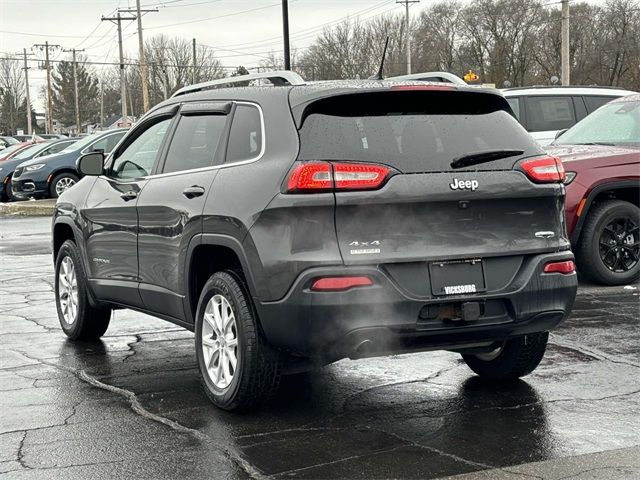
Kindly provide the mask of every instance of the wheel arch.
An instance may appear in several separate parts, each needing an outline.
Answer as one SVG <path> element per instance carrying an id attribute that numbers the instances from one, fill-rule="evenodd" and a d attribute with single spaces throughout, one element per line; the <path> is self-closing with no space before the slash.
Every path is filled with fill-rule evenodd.
<path id="1" fill-rule="evenodd" d="M 76 233 L 72 222 L 70 219 L 62 218 L 57 218 L 53 226 L 52 237 L 52 247 L 53 261 L 55 262 L 59 251 L 63 243 L 67 240 L 73 240 L 78 245 Z"/>
<path id="2" fill-rule="evenodd" d="M 56 169 L 50 173 L 47 177 L 47 185 L 50 186 L 54 178 L 59 175 L 63 173 L 68 173 L 72 174 L 77 177 L 80 178 L 80 176 L 78 172 L 75 168 L 68 166 L 63 166 Z"/>
<path id="3" fill-rule="evenodd" d="M 605 200 L 615 199 L 627 201 L 640 208 L 640 188 L 637 180 L 623 180 L 625 181 L 608 182 L 597 186 L 590 191 L 586 198 L 583 210 L 580 215 L 573 233 L 571 237 L 571 243 L 573 246 L 577 245 L 580 238 L 585 221 L 589 214 L 592 207 L 597 204 Z"/>
<path id="4" fill-rule="evenodd" d="M 245 281 L 250 295 L 253 299 L 258 299 L 258 289 L 243 246 L 240 241 L 231 236 L 216 234 L 198 234 L 193 237 L 189 244 L 184 267 L 185 290 L 184 303 L 185 319 L 190 323 L 195 323 L 195 313 L 202 288 L 210 276 L 217 271 L 228 270 L 235 270 Z M 259 308 L 259 301 L 254 301 L 255 308 Z"/>

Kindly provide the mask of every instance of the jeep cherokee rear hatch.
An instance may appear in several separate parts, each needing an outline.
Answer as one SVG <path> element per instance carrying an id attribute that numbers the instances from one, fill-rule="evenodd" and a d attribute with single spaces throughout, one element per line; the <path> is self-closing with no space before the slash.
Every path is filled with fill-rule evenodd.
<path id="1" fill-rule="evenodd" d="M 298 160 L 289 175 L 286 187 L 290 194 L 333 190 L 336 200 L 335 223 L 340 251 L 346 265 L 378 264 L 411 293 L 424 297 L 427 293 L 412 286 L 429 269 L 432 283 L 462 283 L 470 275 L 478 290 L 498 290 L 509 283 L 527 254 L 568 249 L 562 211 L 562 166 L 555 158 L 548 157 L 513 117 L 504 98 L 492 92 L 405 86 L 328 96 L 306 103 L 298 109 L 300 146 Z M 461 278 L 433 280 L 439 275 L 432 267 L 452 260 L 465 265 L 445 269 L 452 275 Z M 434 284 L 433 294 L 444 293 Z"/>

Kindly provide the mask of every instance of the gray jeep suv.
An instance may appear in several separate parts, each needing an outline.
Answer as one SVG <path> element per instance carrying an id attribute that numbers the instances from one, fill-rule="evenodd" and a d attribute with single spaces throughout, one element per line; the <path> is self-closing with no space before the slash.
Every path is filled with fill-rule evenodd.
<path id="1" fill-rule="evenodd" d="M 195 350 L 205 392 L 221 408 L 232 410 L 259 405 L 276 390 L 281 375 L 342 359 L 439 349 L 459 352 L 473 372 L 494 380 L 511 380 L 532 372 L 544 355 L 548 333 L 569 315 L 578 285 L 563 218 L 564 172 L 558 159 L 547 156 L 516 121 L 506 100 L 495 90 L 445 84 L 362 81 L 307 83 L 291 72 L 274 72 L 188 86 L 143 116 L 106 159 L 99 151 L 82 156 L 77 165 L 84 178 L 59 198 L 53 220 L 53 249 L 57 311 L 63 330 L 71 339 L 94 340 L 105 334 L 113 308 L 129 308 L 160 317 L 195 332 Z M 272 81 L 274 86 L 244 86 L 255 79 Z"/>

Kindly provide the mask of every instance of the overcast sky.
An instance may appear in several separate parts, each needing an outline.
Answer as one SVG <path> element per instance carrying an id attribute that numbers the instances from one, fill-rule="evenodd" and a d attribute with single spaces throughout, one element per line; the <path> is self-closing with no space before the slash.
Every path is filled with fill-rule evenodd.
<path id="1" fill-rule="evenodd" d="M 146 38 L 158 33 L 193 38 L 199 43 L 213 47 L 217 57 L 228 67 L 242 65 L 249 67 L 257 66 L 262 57 L 273 50 L 279 52 L 282 47 L 282 22 L 280 0 L 141 0 L 143 7 L 158 7 L 159 12 L 143 15 L 143 31 Z M 135 7 L 135 0 L 0 0 L 0 54 L 22 52 L 23 47 L 31 51 L 33 44 L 48 42 L 67 48 L 84 48 L 89 60 L 98 62 L 113 61 L 117 58 L 117 36 L 115 24 L 100 21 L 101 15 L 110 16 L 119 8 Z M 324 26 L 333 24 L 347 17 L 366 19 L 393 11 L 402 12 L 404 7 L 396 4 L 396 0 L 289 0 L 291 47 L 302 50 L 310 45 Z M 125 55 L 137 56 L 137 22 L 123 22 L 123 32 Z M 46 76 L 31 63 L 30 77 L 32 101 L 39 111 L 44 104 L 38 94 Z M 411 7 L 412 15 L 416 14 L 435 0 L 423 0 Z M 58 50 L 52 54 L 52 59 L 63 59 L 71 55 Z M 605 0 L 590 0 L 590 3 L 604 3 Z M 33 50 L 39 58 L 44 56 L 42 52 Z"/>

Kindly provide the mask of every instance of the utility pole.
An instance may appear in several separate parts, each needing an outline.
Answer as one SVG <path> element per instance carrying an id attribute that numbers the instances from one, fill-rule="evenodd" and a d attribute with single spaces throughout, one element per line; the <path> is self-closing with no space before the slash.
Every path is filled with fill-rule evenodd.
<path id="1" fill-rule="evenodd" d="M 194 37 L 192 40 L 192 62 L 193 66 L 192 79 L 192 84 L 196 84 L 197 82 L 197 55 L 196 44 L 196 40 Z"/>
<path id="2" fill-rule="evenodd" d="M 104 126 L 104 82 L 102 79 L 100 82 L 100 127 L 101 131 Z"/>
<path id="3" fill-rule="evenodd" d="M 118 33 L 119 49 L 120 71 L 121 102 L 121 113 L 123 122 L 128 122 L 125 77 L 125 71 L 122 36 L 122 28 L 121 24 L 122 20 L 131 21 L 136 20 L 136 16 L 126 17 L 122 17 L 119 10 L 116 17 L 106 17 L 102 16 L 102 21 L 112 21 L 117 25 Z"/>
<path id="4" fill-rule="evenodd" d="M 46 133 L 51 133 L 53 129 L 52 95 L 51 78 L 51 67 L 49 59 L 49 48 L 61 48 L 61 45 L 52 45 L 47 41 L 43 44 L 35 44 L 34 47 L 45 50 L 45 65 L 47 80 L 47 98 Z"/>
<path id="5" fill-rule="evenodd" d="M 406 52 L 407 74 L 411 74 L 411 57 L 410 34 L 410 21 L 409 8 L 410 4 L 415 3 L 419 3 L 420 0 L 396 0 L 396 4 L 404 4 L 405 6 L 406 17 L 405 18 L 405 34 Z"/>
<path id="6" fill-rule="evenodd" d="M 73 60 L 73 67 L 74 89 L 75 108 L 76 130 L 76 135 L 79 135 L 81 132 L 81 126 L 79 104 L 79 93 L 78 88 L 77 67 L 76 52 L 81 52 L 85 49 L 79 50 L 75 49 L 63 50 L 65 52 L 72 52 Z"/>
<path id="7" fill-rule="evenodd" d="M 570 38 L 570 17 L 569 0 L 562 0 L 562 30 L 561 35 L 562 35 L 561 58 L 561 77 L 562 85 L 570 85 L 570 62 L 569 58 L 570 52 L 569 46 Z"/>
<path id="8" fill-rule="evenodd" d="M 25 83 L 26 96 L 27 118 L 27 134 L 31 136 L 33 132 L 32 128 L 31 105 L 30 101 L 29 82 L 28 75 L 27 54 L 26 48 L 23 49 L 24 59 Z"/>
<path id="9" fill-rule="evenodd" d="M 148 78 L 147 67 L 145 59 L 143 35 L 142 22 L 142 13 L 158 12 L 158 8 L 148 9 L 141 9 L 140 0 L 136 0 L 136 9 L 120 9 L 117 11 L 124 13 L 136 13 L 138 31 L 139 51 L 139 62 L 141 78 L 143 98 L 143 106 L 144 112 L 148 111 L 150 107 L 148 84 Z"/>
<path id="10" fill-rule="evenodd" d="M 285 70 L 291 70 L 290 57 L 289 32 L 288 7 L 288 0 L 282 0 L 283 31 L 284 45 L 284 66 Z"/>

